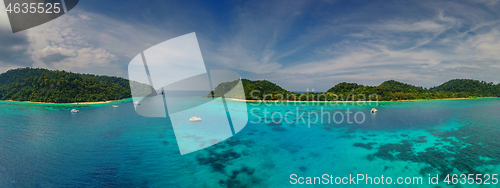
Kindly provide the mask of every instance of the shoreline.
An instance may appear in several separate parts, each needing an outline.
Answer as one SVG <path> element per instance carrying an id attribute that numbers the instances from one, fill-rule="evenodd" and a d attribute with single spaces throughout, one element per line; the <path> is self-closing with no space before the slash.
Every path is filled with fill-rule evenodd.
<path id="1" fill-rule="evenodd" d="M 320 103 L 326 103 L 330 102 L 337 103 L 364 103 L 391 102 L 407 102 L 424 101 L 428 101 L 447 100 L 462 100 L 481 99 L 489 99 L 500 98 L 500 97 L 477 97 L 475 98 L 454 98 L 434 99 L 419 99 L 407 100 L 387 101 L 345 101 L 341 100 L 331 101 L 288 101 L 268 100 L 254 100 L 240 99 L 230 98 L 226 98 L 234 101 L 255 102 L 288 102 L 295 103 L 299 102 L 308 103 L 306 102 L 313 103 L 311 102 Z"/>
<path id="2" fill-rule="evenodd" d="M 420 99 L 408 100 L 386 101 L 345 101 L 341 100 L 335 101 L 289 101 L 267 100 L 251 100 L 231 98 L 226 98 L 234 101 L 249 102 L 277 102 L 300 103 L 330 103 L 328 102 L 337 103 L 375 103 L 380 102 L 384 103 L 403 102 L 429 101 L 448 100 L 462 100 L 485 99 L 491 99 L 500 98 L 500 97 L 479 97 L 475 98 L 456 98 L 434 99 Z M 65 103 L 60 103 L 44 102 L 24 101 L 4 100 L 0 100 L 0 102 L 26 103 L 30 104 L 53 105 L 97 105 L 113 103 L 114 102 L 125 101 L 134 98 L 123 98 L 125 99 L 93 102 L 87 102 Z"/>
<path id="3" fill-rule="evenodd" d="M 27 101 L 23 101 L 5 100 L 0 100 L 0 102 L 5 102 L 24 103 L 32 104 L 51 105 L 89 105 L 94 105 L 107 104 L 120 101 L 124 101 L 128 99 L 133 99 L 131 98 L 123 98 L 125 99 L 115 100 L 102 101 L 94 102 L 82 102 L 66 103 L 62 103 L 44 102 Z"/>

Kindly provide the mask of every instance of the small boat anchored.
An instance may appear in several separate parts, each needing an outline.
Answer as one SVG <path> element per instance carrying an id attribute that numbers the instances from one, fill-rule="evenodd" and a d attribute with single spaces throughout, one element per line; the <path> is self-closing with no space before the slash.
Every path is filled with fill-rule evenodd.
<path id="1" fill-rule="evenodd" d="M 201 118 L 196 116 L 194 116 L 190 118 L 189 121 L 201 121 Z"/>
<path id="2" fill-rule="evenodd" d="M 199 121 L 203 120 L 199 117 L 198 116 L 198 112 L 196 108 L 196 116 L 193 116 L 188 120 L 194 122 L 195 121 Z"/>
<path id="3" fill-rule="evenodd" d="M 118 105 L 115 104 L 111 106 L 114 108 L 118 108 Z M 117 100 L 115 96 L 115 102 Z"/>
<path id="4" fill-rule="evenodd" d="M 75 100 L 76 106 L 75 104 L 74 109 L 71 110 L 71 113 L 79 113 L 79 109 L 78 111 L 77 108 L 78 103 L 76 102 L 76 98 Z"/>
<path id="5" fill-rule="evenodd" d="M 373 108 L 371 109 L 371 113 L 374 113 L 378 111 L 377 109 Z"/>

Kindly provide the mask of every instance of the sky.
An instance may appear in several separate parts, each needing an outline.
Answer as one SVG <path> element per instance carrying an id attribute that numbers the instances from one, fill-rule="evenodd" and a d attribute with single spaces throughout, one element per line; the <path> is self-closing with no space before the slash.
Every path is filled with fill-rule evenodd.
<path id="1" fill-rule="evenodd" d="M 423 0 L 415 1 L 338 1 L 334 0 L 276 1 L 271 0 L 241 1 L 116 1 L 84 0 L 66 14 L 45 24 L 13 34 L 4 7 L 0 5 L 0 73 L 18 67 L 37 67 L 128 78 L 127 68 L 132 59 L 143 51 L 157 44 L 195 31 L 206 67 L 211 70 L 232 70 L 239 73 L 241 77 L 256 80 L 265 79 L 276 83 L 289 91 L 325 91 L 339 82 L 354 82 L 366 85 L 378 85 L 384 81 L 392 79 L 418 86 L 433 87 L 454 78 L 468 78 L 498 83 L 500 79 L 500 0 L 458 1 Z"/>

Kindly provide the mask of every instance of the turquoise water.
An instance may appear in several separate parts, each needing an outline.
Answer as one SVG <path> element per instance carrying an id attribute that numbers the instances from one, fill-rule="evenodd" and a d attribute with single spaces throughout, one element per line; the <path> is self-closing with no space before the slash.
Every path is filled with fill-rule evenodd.
<path id="1" fill-rule="evenodd" d="M 0 187 L 281 187 L 290 186 L 290 174 L 302 177 L 313 177 L 327 174 L 339 177 L 360 174 L 367 174 L 372 177 L 392 177 L 395 183 L 397 177 L 423 177 L 423 185 L 355 185 L 359 187 L 437 187 L 428 183 L 428 175 L 441 174 L 439 187 L 448 187 L 442 182 L 445 174 L 500 174 L 500 99 L 475 99 L 471 100 L 449 100 L 382 103 L 361 106 L 350 104 L 336 106 L 288 103 L 284 105 L 269 105 L 248 103 L 249 121 L 259 123 L 250 123 L 236 135 L 216 145 L 185 155 L 180 155 L 174 132 L 166 118 L 148 118 L 137 115 L 131 101 L 116 102 L 120 108 L 112 108 L 111 104 L 80 106 L 80 114 L 69 113 L 73 106 L 61 105 L 49 105 L 9 102 L 0 102 Z M 346 118 L 340 123 L 322 121 L 314 116 L 307 116 L 307 112 L 318 112 L 322 110 L 332 114 L 336 112 L 343 113 L 348 109 L 352 112 L 350 121 Z M 352 117 L 357 112 L 364 114 L 364 121 L 358 124 Z M 374 114 L 368 112 L 375 106 L 379 111 Z M 303 119 L 297 119 L 297 112 L 305 114 Z M 286 122 L 278 115 L 287 113 Z M 465 185 L 452 187 L 474 187 L 478 185 Z M 338 185 L 338 187 L 354 187 L 354 185 Z M 269 113 L 264 120 L 264 109 Z"/>

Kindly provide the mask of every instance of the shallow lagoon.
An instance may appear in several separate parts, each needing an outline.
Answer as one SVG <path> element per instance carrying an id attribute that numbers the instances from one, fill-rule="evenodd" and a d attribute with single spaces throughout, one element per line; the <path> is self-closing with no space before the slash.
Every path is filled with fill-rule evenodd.
<path id="1" fill-rule="evenodd" d="M 427 183 L 428 174 L 451 174 L 478 173 L 485 174 L 500 173 L 500 99 L 488 99 L 385 102 L 363 106 L 342 103 L 338 106 L 289 104 L 285 105 L 269 105 L 248 103 L 250 123 L 262 119 L 259 123 L 251 123 L 235 136 L 209 148 L 180 156 L 172 126 L 163 118 L 148 118 L 137 115 L 130 100 L 118 104 L 120 108 L 112 108 L 110 104 L 79 106 L 81 113 L 72 114 L 68 111 L 74 106 L 34 104 L 11 102 L 0 102 L 0 187 L 100 187 L 104 186 L 129 187 L 251 187 L 281 187 L 290 186 L 290 174 L 306 177 L 320 176 L 324 174 L 342 177 L 357 174 L 367 174 L 373 177 L 402 177 L 423 177 L 424 185 L 397 185 L 393 187 L 436 187 Z M 362 124 L 344 122 L 340 123 L 330 122 L 307 124 L 318 119 L 304 115 L 304 122 L 296 119 L 296 112 L 320 112 L 321 107 L 326 112 L 363 112 L 365 120 Z M 276 112 L 289 115 L 289 123 L 269 116 Z M 368 112 L 374 106 L 379 110 L 375 115 Z M 270 112 L 265 120 L 263 110 Z M 373 185 L 363 185 L 359 187 L 377 187 Z M 446 187 L 444 183 L 440 181 L 439 186 Z M 391 187 L 385 184 L 378 187 Z"/>

